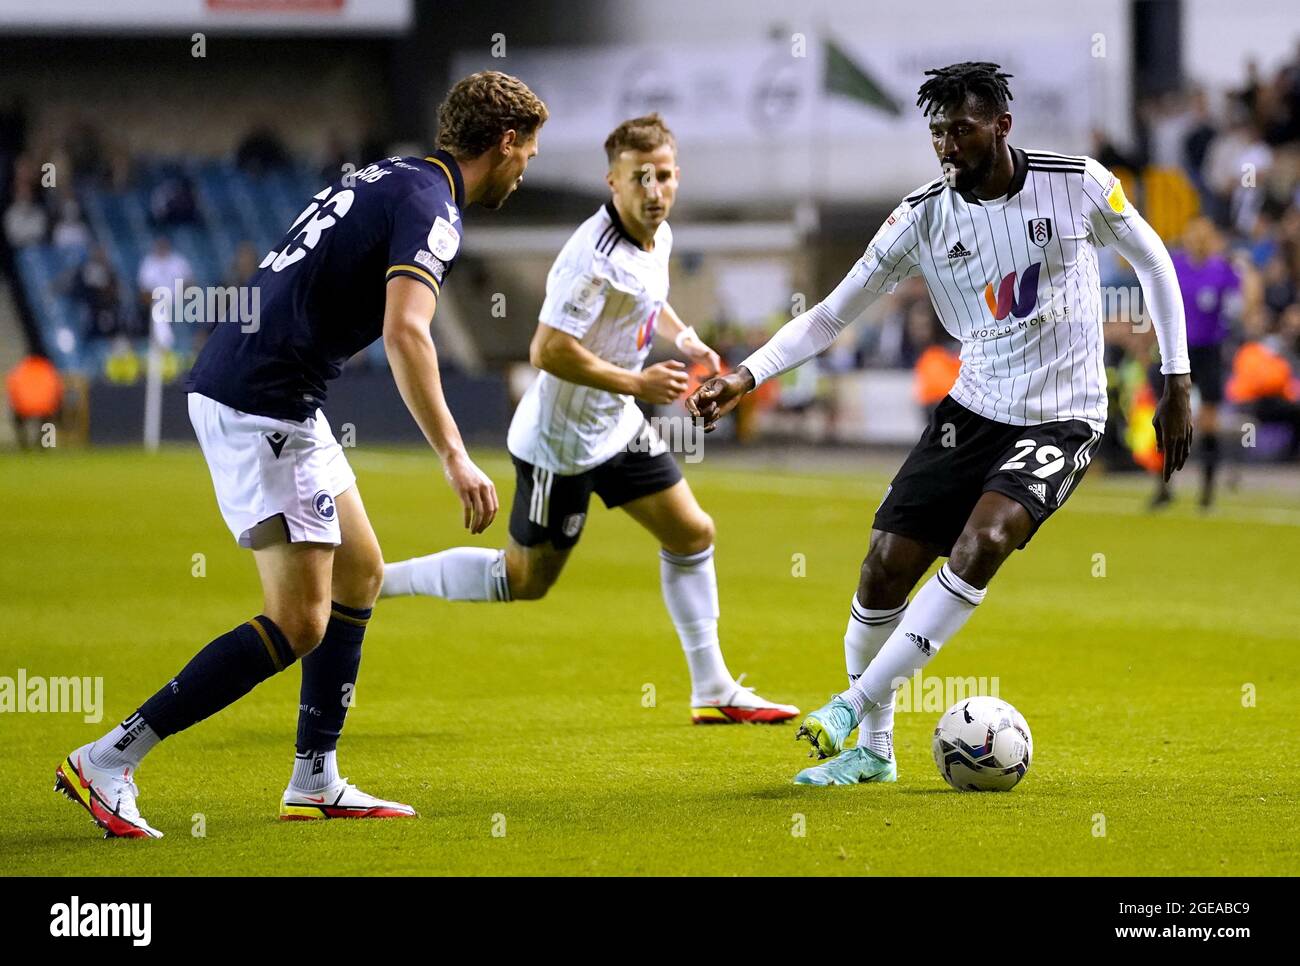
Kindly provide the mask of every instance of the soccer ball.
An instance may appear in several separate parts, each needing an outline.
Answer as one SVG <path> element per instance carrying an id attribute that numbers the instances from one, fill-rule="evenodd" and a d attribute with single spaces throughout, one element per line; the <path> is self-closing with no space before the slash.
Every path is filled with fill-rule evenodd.
<path id="1" fill-rule="evenodd" d="M 934 760 L 942 776 L 955 789 L 962 791 L 1008 791 L 1017 784 L 1029 768 L 1032 754 L 1032 736 L 1024 717 L 1008 703 L 995 697 L 977 696 L 957 703 L 941 717 L 935 730 L 932 744 Z"/>

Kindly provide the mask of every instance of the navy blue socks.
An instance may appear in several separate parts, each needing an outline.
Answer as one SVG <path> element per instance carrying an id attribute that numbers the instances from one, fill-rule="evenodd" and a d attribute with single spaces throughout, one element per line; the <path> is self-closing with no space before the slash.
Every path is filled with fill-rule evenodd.
<path id="1" fill-rule="evenodd" d="M 285 636 L 270 618 L 260 615 L 217 638 L 207 645 L 167 684 L 140 707 L 139 714 L 160 739 L 181 731 L 221 710 L 246 694 L 258 684 L 292 664 L 296 660 Z"/>
<path id="2" fill-rule="evenodd" d="M 352 698 L 358 674 L 365 628 L 372 612 L 370 608 L 360 609 L 333 602 L 329 620 L 322 643 L 302 660 L 302 678 L 296 749 L 298 754 L 331 751 L 336 748 Z"/>

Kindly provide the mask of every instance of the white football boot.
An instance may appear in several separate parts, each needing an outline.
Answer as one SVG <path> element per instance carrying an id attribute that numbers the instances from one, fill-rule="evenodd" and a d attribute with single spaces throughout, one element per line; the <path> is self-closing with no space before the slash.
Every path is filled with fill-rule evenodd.
<path id="1" fill-rule="evenodd" d="M 136 802 L 139 791 L 132 779 L 134 774 L 130 768 L 101 769 L 93 765 L 90 760 L 91 743 L 84 745 L 70 754 L 56 769 L 54 789 L 87 810 L 95 823 L 104 830 L 106 838 L 161 838 L 163 833 L 151 827 L 140 814 Z"/>
<path id="2" fill-rule="evenodd" d="M 757 695 L 752 687 L 743 686 L 744 673 L 736 682 L 734 690 L 722 698 L 705 700 L 692 696 L 691 718 L 693 724 L 716 724 L 749 723 L 773 724 L 786 722 L 798 716 L 800 712 L 794 705 L 775 703 Z"/>
<path id="3" fill-rule="evenodd" d="M 285 790 L 280 806 L 279 819 L 289 821 L 332 819 L 391 818 L 409 818 L 418 817 L 416 810 L 407 804 L 379 799 L 359 790 L 344 777 L 322 790 L 310 792 L 298 791 L 291 786 Z"/>

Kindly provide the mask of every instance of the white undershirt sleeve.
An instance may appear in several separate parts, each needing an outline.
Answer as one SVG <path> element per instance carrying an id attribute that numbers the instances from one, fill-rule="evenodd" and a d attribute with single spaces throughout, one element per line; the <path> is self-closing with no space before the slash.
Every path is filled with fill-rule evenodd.
<path id="1" fill-rule="evenodd" d="M 880 295 L 892 292 L 902 279 L 921 272 L 915 253 L 919 245 L 911 202 L 903 201 L 889 215 L 852 269 L 826 298 L 786 324 L 763 346 L 741 363 L 752 373 L 756 385 L 799 366 L 828 348 L 845 327 L 855 321 Z"/>
<path id="2" fill-rule="evenodd" d="M 1174 266 L 1163 241 L 1125 196 L 1122 183 L 1114 174 L 1094 159 L 1086 158 L 1083 182 L 1084 194 L 1091 206 L 1088 212 L 1089 232 L 1095 244 L 1111 247 L 1132 264 L 1141 285 L 1145 305 L 1155 327 L 1162 362 L 1161 371 L 1165 374 L 1189 373 L 1184 305 Z"/>
<path id="3" fill-rule="evenodd" d="M 1140 283 L 1145 303 L 1155 329 L 1162 363 L 1160 371 L 1164 374 L 1190 373 L 1187 345 L 1184 305 L 1174 265 L 1161 238 L 1146 221 L 1134 212 L 1129 221 L 1130 231 L 1117 237 L 1111 246 L 1132 265 Z"/>
<path id="4" fill-rule="evenodd" d="M 854 322 L 881 294 L 864 286 L 860 262 L 826 298 L 781 327 L 771 339 L 741 363 L 753 375 L 756 387 L 769 379 L 799 366 L 828 348 L 848 324 Z"/>

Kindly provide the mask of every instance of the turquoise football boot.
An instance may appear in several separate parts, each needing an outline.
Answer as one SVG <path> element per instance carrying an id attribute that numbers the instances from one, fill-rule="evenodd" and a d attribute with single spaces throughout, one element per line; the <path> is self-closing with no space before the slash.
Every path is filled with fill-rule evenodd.
<path id="1" fill-rule="evenodd" d="M 797 740 L 806 738 L 814 748 L 808 757 L 827 758 L 837 754 L 842 750 L 845 742 L 857 724 L 854 709 L 837 696 L 826 705 L 806 716 L 795 736 Z"/>
<path id="2" fill-rule="evenodd" d="M 898 774 L 894 760 L 887 760 L 862 747 L 853 747 L 822 764 L 804 769 L 797 774 L 794 780 L 795 784 L 820 786 L 845 785 L 874 782 L 895 782 Z"/>

